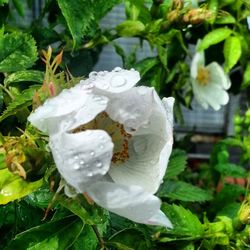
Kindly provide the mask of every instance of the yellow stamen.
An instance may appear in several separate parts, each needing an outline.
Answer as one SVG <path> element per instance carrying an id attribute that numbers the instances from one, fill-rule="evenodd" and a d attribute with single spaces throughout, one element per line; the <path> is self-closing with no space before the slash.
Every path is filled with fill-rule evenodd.
<path id="1" fill-rule="evenodd" d="M 95 119 L 86 124 L 80 126 L 76 128 L 71 132 L 76 133 L 90 129 L 101 129 L 106 131 L 110 136 L 114 144 L 112 163 L 117 165 L 126 161 L 129 157 L 129 140 L 132 136 L 132 135 L 125 131 L 124 126 L 121 124 L 111 119 L 106 112 L 102 112 L 95 117 Z"/>
<path id="2" fill-rule="evenodd" d="M 205 86 L 209 83 L 210 79 L 210 74 L 208 70 L 204 67 L 200 66 L 198 69 L 197 80 L 200 85 Z"/>

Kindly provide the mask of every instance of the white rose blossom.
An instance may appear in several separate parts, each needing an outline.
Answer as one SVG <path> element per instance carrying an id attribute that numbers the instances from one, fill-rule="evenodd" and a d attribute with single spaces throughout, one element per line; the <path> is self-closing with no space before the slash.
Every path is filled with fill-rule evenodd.
<path id="1" fill-rule="evenodd" d="M 116 67 L 112 72 L 103 71 L 90 73 L 89 78 L 70 89 L 64 90 L 57 96 L 49 99 L 29 116 L 28 120 L 41 131 L 48 133 L 51 150 L 58 170 L 67 183 L 79 193 L 85 193 L 97 204 L 117 214 L 139 223 L 165 226 L 171 228 L 171 223 L 160 209 L 161 201 L 154 194 L 158 189 L 164 176 L 172 148 L 173 139 L 172 126 L 174 98 L 165 98 L 161 101 L 154 88 L 144 87 L 133 87 L 140 79 L 139 73 L 134 70 L 124 70 Z"/>
<path id="2" fill-rule="evenodd" d="M 216 111 L 220 109 L 222 105 L 226 105 L 229 100 L 229 96 L 227 90 L 231 85 L 229 78 L 226 74 L 221 66 L 217 62 L 213 62 L 206 66 L 205 65 L 205 58 L 204 51 L 200 52 L 196 52 L 191 63 L 191 73 L 190 71 L 191 78 L 191 82 L 193 90 L 194 96 L 197 101 L 204 109 L 208 109 L 208 106 L 211 106 Z"/>

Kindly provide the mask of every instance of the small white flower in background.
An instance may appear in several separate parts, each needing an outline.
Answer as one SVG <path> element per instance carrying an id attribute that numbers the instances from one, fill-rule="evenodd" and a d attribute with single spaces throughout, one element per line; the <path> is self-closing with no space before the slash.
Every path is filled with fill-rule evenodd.
<path id="1" fill-rule="evenodd" d="M 89 78 L 70 89 L 64 90 L 57 96 L 49 99 L 29 116 L 29 121 L 40 130 L 49 134 L 50 145 L 56 165 L 60 173 L 69 185 L 75 189 L 77 193 L 85 193 L 97 204 L 119 215 L 140 223 L 172 227 L 171 223 L 160 209 L 161 203 L 160 199 L 153 195 L 158 189 L 164 176 L 172 148 L 173 136 L 172 132 L 173 106 L 174 98 L 165 98 L 161 101 L 154 89 L 147 87 L 133 87 L 140 79 L 139 73 L 134 70 L 124 70 L 116 67 L 112 72 L 103 71 L 90 73 Z M 65 192 L 70 195 L 66 187 Z"/>
<path id="2" fill-rule="evenodd" d="M 208 109 L 208 106 L 210 106 L 215 110 L 220 110 L 221 106 L 227 104 L 229 100 L 229 96 L 226 90 L 230 87 L 231 84 L 229 78 L 226 74 L 221 66 L 217 62 L 213 62 L 206 66 L 205 65 L 205 58 L 203 50 L 202 52 L 196 52 L 191 63 L 191 82 L 193 90 L 194 96 L 197 101 L 204 109 Z"/>

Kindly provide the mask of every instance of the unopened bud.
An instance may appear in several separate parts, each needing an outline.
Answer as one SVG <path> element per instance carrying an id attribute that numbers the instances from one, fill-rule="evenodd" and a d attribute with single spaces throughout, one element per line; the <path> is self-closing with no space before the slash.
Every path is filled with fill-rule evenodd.
<path id="1" fill-rule="evenodd" d="M 51 97 L 56 96 L 56 89 L 54 83 L 50 82 L 48 85 L 49 92 L 50 96 L 53 96 Z"/>
<path id="2" fill-rule="evenodd" d="M 170 11 L 167 15 L 167 19 L 171 22 L 172 22 L 176 21 L 179 17 L 179 11 L 177 10 L 174 10 Z"/>
<path id="3" fill-rule="evenodd" d="M 246 203 L 243 203 L 241 209 L 239 211 L 238 216 L 240 221 L 245 224 L 250 224 L 250 204 L 248 202 L 244 202 Z"/>
<path id="4" fill-rule="evenodd" d="M 211 11 L 199 8 L 195 8 L 197 9 L 192 9 L 187 12 L 183 17 L 183 21 L 186 23 L 197 24 L 199 24 L 212 17 L 212 13 Z"/>
<path id="5" fill-rule="evenodd" d="M 183 0 L 173 0 L 173 8 L 176 9 L 182 9 L 184 5 Z"/>

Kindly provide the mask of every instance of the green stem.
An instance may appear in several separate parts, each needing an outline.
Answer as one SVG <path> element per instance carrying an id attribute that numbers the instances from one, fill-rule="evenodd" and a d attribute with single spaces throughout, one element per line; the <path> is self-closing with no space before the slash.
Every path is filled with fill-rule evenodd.
<path id="1" fill-rule="evenodd" d="M 96 235 L 99 242 L 101 248 L 99 249 L 103 250 L 105 248 L 103 239 L 102 238 L 98 230 L 96 225 L 92 225 L 92 227 Z"/>
<path id="2" fill-rule="evenodd" d="M 1 84 L 0 83 L 0 88 L 6 92 L 13 101 L 15 98 L 12 94 L 6 87 Z"/>

